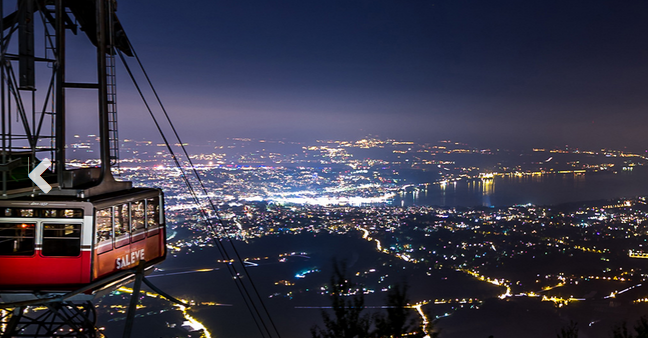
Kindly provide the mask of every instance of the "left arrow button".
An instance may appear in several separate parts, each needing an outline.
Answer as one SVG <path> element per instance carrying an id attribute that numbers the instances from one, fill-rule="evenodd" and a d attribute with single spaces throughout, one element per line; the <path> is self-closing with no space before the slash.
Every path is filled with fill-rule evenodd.
<path id="1" fill-rule="evenodd" d="M 45 158 L 27 175 L 43 192 L 47 194 L 52 188 L 41 176 L 52 164 L 49 159 Z"/>

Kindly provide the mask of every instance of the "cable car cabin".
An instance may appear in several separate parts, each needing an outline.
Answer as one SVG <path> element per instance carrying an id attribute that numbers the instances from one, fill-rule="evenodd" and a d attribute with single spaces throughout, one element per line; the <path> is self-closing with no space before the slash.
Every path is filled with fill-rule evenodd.
<path id="1" fill-rule="evenodd" d="M 60 198 L 44 196 L 40 199 L 6 200 L 0 201 L 0 290 L 25 291 L 61 291 L 72 290 L 102 279 L 109 281 L 112 274 L 138 266 L 140 260 L 145 260 L 148 267 L 165 259 L 166 253 L 163 195 L 161 189 L 147 188 L 134 188 L 126 191 L 71 201 Z"/>

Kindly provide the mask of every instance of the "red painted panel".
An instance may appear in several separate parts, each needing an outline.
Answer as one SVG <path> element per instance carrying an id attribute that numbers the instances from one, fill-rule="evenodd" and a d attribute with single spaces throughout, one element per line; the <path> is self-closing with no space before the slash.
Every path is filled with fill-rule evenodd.
<path id="1" fill-rule="evenodd" d="M 69 286 L 87 284 L 94 280 L 110 275 L 124 269 L 135 267 L 141 257 L 149 261 L 165 256 L 165 232 L 162 228 L 158 235 L 150 236 L 145 239 L 102 254 L 91 253 L 90 251 L 81 251 L 80 257 L 43 257 L 38 249 L 33 256 L 0 256 L 0 289 L 19 289 L 23 290 L 36 289 L 55 289 L 59 287 L 65 288 Z M 95 257 L 94 271 L 91 275 L 91 257 Z"/>
<path id="2" fill-rule="evenodd" d="M 93 275 L 95 279 L 99 279 L 122 270 L 136 267 L 140 259 L 147 261 L 153 260 L 163 256 L 164 249 L 160 247 L 164 245 L 160 239 L 163 232 L 159 235 L 147 238 L 113 250 L 105 253 L 95 255 L 94 273 Z"/>
<path id="3" fill-rule="evenodd" d="M 82 251 L 80 257 L 44 257 L 40 255 L 40 250 L 36 250 L 35 255 L 30 257 L 8 256 L 0 256 L 0 288 L 28 288 L 31 286 L 49 286 L 54 287 L 75 284 L 82 284 L 89 283 L 90 279 L 90 262 L 91 252 L 87 251 Z"/>

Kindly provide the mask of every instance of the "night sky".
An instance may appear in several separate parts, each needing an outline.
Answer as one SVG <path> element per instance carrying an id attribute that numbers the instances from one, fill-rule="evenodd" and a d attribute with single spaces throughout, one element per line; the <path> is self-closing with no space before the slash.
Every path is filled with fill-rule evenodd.
<path id="1" fill-rule="evenodd" d="M 186 140 L 193 141 L 231 137 L 243 137 L 303 140 L 343 138 L 356 140 L 369 134 L 422 141 L 451 139 L 482 147 L 573 146 L 646 148 L 648 137 L 645 128 L 648 104 L 648 2 L 644 1 L 390 1 L 149 1 L 131 0 L 118 2 L 118 16 Z M 155 133 L 153 128 L 142 128 L 140 121 L 149 121 L 130 84 L 120 84 L 121 136 L 134 137 Z"/>

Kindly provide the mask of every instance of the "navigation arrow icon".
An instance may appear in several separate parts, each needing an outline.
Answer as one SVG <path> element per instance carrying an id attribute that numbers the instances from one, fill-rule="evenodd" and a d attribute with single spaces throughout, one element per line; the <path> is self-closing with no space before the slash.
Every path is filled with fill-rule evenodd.
<path id="1" fill-rule="evenodd" d="M 52 188 L 41 176 L 52 164 L 49 159 L 45 158 L 27 175 L 43 192 L 47 194 Z"/>

